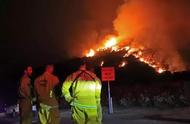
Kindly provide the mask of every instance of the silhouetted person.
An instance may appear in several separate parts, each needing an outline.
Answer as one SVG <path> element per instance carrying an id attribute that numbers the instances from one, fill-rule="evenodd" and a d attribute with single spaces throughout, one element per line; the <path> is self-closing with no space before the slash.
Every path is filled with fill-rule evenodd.
<path id="1" fill-rule="evenodd" d="M 40 121 L 41 124 L 59 124 L 60 122 L 59 108 L 57 98 L 56 100 L 56 96 L 54 92 L 54 88 L 59 84 L 59 80 L 57 76 L 53 75 L 54 67 L 53 65 L 47 65 L 44 73 L 35 80 L 35 89 L 37 98 L 38 106 L 39 104 L 38 114 Z"/>
<path id="2" fill-rule="evenodd" d="M 19 88 L 19 102 L 20 118 L 20 124 L 32 124 L 32 96 L 31 92 L 32 88 L 30 76 L 32 75 L 32 67 L 30 66 L 28 66 L 24 72 L 24 74 L 21 79 L 20 81 Z"/>

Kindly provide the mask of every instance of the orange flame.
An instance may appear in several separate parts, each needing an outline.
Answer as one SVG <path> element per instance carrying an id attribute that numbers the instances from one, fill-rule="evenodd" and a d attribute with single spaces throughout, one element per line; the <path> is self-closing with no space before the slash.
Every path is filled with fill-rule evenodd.
<path id="1" fill-rule="evenodd" d="M 86 54 L 86 57 L 93 57 L 95 55 L 95 51 L 93 49 L 89 49 L 91 50 Z"/>
<path id="2" fill-rule="evenodd" d="M 115 37 L 111 37 L 111 38 L 107 40 L 104 46 L 106 48 L 110 48 L 116 45 L 117 43 L 117 38 Z"/>
<path id="3" fill-rule="evenodd" d="M 126 66 L 126 62 L 124 60 L 123 62 L 119 64 L 120 69 L 121 68 Z"/>
<path id="4" fill-rule="evenodd" d="M 142 48 L 136 48 L 129 46 L 119 47 L 118 44 L 118 38 L 114 36 L 112 36 L 103 41 L 105 42 L 103 46 L 103 47 L 98 48 L 95 53 L 96 50 L 90 49 L 90 50 L 86 55 L 86 57 L 91 57 L 95 56 L 95 54 L 96 52 L 108 50 L 109 48 L 110 52 L 112 52 L 125 51 L 125 55 L 124 53 L 123 58 L 127 57 L 131 55 L 133 55 L 136 59 L 140 59 L 138 60 L 147 64 L 151 67 L 155 69 L 158 73 L 162 73 L 167 70 L 165 69 L 158 63 L 153 60 L 153 58 L 145 56 Z M 123 67 L 126 66 L 126 62 L 123 61 L 119 66 L 119 67 Z M 100 65 L 101 66 L 103 66 L 104 62 L 103 60 Z"/>
<path id="5" fill-rule="evenodd" d="M 157 73 L 164 73 L 162 72 L 166 71 L 161 68 L 160 67 L 157 71 L 159 72 Z"/>
<path id="6" fill-rule="evenodd" d="M 104 61 L 101 61 L 100 67 L 101 65 L 101 68 L 104 64 Z"/>

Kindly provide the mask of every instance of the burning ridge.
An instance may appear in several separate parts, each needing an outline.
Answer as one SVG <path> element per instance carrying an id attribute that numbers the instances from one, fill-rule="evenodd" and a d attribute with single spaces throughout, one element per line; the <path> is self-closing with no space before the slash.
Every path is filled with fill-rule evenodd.
<path id="1" fill-rule="evenodd" d="M 129 45 L 119 45 L 119 38 L 118 38 L 115 36 L 110 36 L 103 41 L 103 46 L 96 49 L 91 49 L 86 53 L 85 54 L 86 57 L 90 57 L 101 56 L 101 54 L 105 54 L 114 53 L 119 54 L 124 59 L 132 55 L 133 56 L 140 61 L 147 64 L 148 65 L 153 68 L 159 73 L 164 73 L 162 72 L 167 71 L 167 68 L 163 66 L 163 65 L 156 61 L 154 59 L 150 54 L 146 54 L 146 50 L 142 47 L 136 48 Z M 122 60 L 118 67 L 123 67 L 127 66 L 127 62 L 126 60 Z M 102 66 L 104 65 L 104 61 L 101 61 L 100 66 Z"/>

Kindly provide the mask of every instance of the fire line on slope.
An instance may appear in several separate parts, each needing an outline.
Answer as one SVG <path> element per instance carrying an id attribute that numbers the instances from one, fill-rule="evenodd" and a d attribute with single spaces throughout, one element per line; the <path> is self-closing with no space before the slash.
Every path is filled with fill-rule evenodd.
<path id="1" fill-rule="evenodd" d="M 114 52 L 116 53 L 119 52 L 123 53 L 123 58 L 126 58 L 130 56 L 131 55 L 133 56 L 140 61 L 145 63 L 149 65 L 151 67 L 155 69 L 158 73 L 162 73 L 167 70 L 167 69 L 163 67 L 160 63 L 156 62 L 151 56 L 145 55 L 145 51 L 143 47 L 139 48 L 135 48 L 130 46 L 131 45 L 127 45 L 120 47 L 122 46 L 119 46 L 120 41 L 118 40 L 120 39 L 115 36 L 110 36 L 103 41 L 103 46 L 100 47 L 95 50 L 94 49 L 90 49 L 88 53 L 85 54 L 86 57 L 92 57 L 96 56 L 97 53 L 102 52 L 107 52 L 107 51 L 111 53 Z M 123 61 L 117 66 L 121 67 L 125 67 L 127 62 Z M 104 62 L 103 60 L 101 63 L 101 66 L 103 66 Z"/>

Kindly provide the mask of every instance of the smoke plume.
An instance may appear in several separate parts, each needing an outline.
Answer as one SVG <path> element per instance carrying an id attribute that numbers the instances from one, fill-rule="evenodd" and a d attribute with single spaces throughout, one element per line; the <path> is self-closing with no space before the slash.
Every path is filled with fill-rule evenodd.
<path id="1" fill-rule="evenodd" d="M 181 71 L 186 69 L 189 63 L 190 58 L 187 52 L 190 52 L 190 47 L 188 46 L 190 42 L 190 13 L 189 15 L 190 9 L 190 0 L 125 0 L 123 4 L 119 7 L 118 11 L 118 15 L 114 21 L 114 28 L 123 41 L 127 42 L 126 43 L 135 47 L 139 47 L 140 46 L 145 48 L 148 54 L 152 56 L 156 60 L 164 65 L 168 70 L 173 71 Z"/>
<path id="2" fill-rule="evenodd" d="M 60 53 L 66 53 L 62 51 L 65 50 L 70 57 L 77 56 L 83 56 L 84 51 L 96 46 L 101 40 L 100 39 L 102 38 L 106 35 L 112 33 L 113 29 L 112 21 L 116 18 L 117 13 L 116 11 L 118 7 L 123 1 L 121 0 L 82 0 L 78 1 L 74 0 L 62 0 L 65 2 L 61 2 L 58 7 L 57 3 L 54 8 L 53 4 L 51 4 L 53 7 L 55 13 L 51 14 L 53 15 L 53 23 L 52 30 L 55 30 L 53 36 L 54 36 L 56 40 L 58 40 L 57 46 L 60 51 Z"/>

